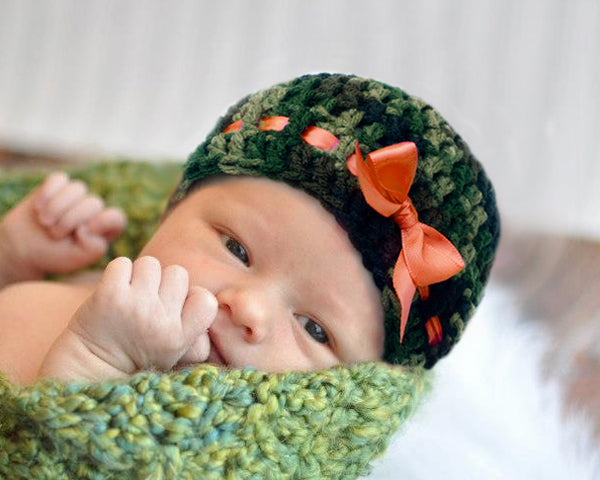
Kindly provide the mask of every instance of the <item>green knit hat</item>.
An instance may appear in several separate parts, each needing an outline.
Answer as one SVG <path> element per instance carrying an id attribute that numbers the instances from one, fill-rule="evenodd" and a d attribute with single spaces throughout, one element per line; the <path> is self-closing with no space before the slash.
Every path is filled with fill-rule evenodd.
<path id="1" fill-rule="evenodd" d="M 250 95 L 231 108 L 187 161 L 181 181 L 169 204 L 175 205 L 205 178 L 216 175 L 237 175 L 264 176 L 301 189 L 318 199 L 345 229 L 380 291 L 385 313 L 385 339 L 384 359 L 393 364 L 433 366 L 437 360 L 447 354 L 460 337 L 482 296 L 498 243 L 500 228 L 493 187 L 466 144 L 431 106 L 399 89 L 374 80 L 339 74 L 320 74 L 304 76 Z M 416 173 L 408 194 L 420 221 L 441 233 L 457 250 L 465 264 L 464 268 L 446 280 L 428 286 L 428 294 L 415 295 L 401 342 L 400 337 L 400 321 L 402 310 L 393 282 L 394 268 L 403 248 L 400 228 L 392 216 L 386 217 L 372 208 L 365 199 L 358 178 L 348 170 L 347 160 L 355 151 L 357 143 L 363 156 L 385 147 L 403 142 L 413 142 L 419 155 Z M 311 131 L 318 131 L 317 140 L 310 136 Z"/>

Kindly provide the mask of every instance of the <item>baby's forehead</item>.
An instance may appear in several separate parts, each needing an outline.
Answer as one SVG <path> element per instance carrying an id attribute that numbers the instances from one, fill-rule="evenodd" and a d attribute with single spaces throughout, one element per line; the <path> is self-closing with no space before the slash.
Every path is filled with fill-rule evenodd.
<path id="1" fill-rule="evenodd" d="M 319 200 L 301 189 L 291 186 L 284 182 L 263 177 L 245 176 L 229 176 L 222 175 L 212 177 L 199 183 L 194 192 L 189 194 L 190 201 L 197 203 L 191 212 L 198 208 L 220 215 L 231 216 L 232 220 L 242 221 L 248 228 L 248 234 L 258 234 L 270 243 L 275 240 L 283 247 L 291 248 L 298 243 L 307 248 L 313 246 L 315 250 L 325 251 L 334 257 L 341 253 L 340 248 L 353 251 L 353 254 L 360 255 L 352 245 L 347 232 L 338 222 L 335 216 L 324 207 Z"/>
<path id="2" fill-rule="evenodd" d="M 271 179 L 267 177 L 244 175 L 216 175 L 202 179 L 194 184 L 187 197 L 196 192 L 202 190 L 206 196 L 223 197 L 234 200 L 238 199 L 246 201 L 236 205 L 241 208 L 248 207 L 260 208 L 274 213 L 278 212 L 277 206 L 286 206 L 295 205 L 308 207 L 299 209 L 294 213 L 300 216 L 308 213 L 310 209 L 317 211 L 321 214 L 335 218 L 332 214 L 325 209 L 317 198 L 310 195 L 303 190 L 293 186 L 283 181 Z"/>

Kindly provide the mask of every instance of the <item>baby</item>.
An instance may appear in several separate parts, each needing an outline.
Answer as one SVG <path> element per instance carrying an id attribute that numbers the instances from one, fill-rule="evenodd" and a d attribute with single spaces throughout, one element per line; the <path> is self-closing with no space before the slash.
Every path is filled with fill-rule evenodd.
<path id="1" fill-rule="evenodd" d="M 144 369 L 168 370 L 207 361 L 229 367 L 251 366 L 265 371 L 314 370 L 344 364 L 384 359 L 390 363 L 431 366 L 455 344 L 481 295 L 495 252 L 499 231 L 493 191 L 480 166 L 462 141 L 431 107 L 391 86 L 353 76 L 321 74 L 301 77 L 250 96 L 232 108 L 188 161 L 178 188 L 158 229 L 134 262 L 120 257 L 108 264 L 98 284 L 87 286 L 38 281 L 47 272 L 72 272 L 99 259 L 126 224 L 124 215 L 87 193 L 83 184 L 71 181 L 63 174 L 53 174 L 0 222 L 0 284 L 11 285 L 0 292 L 0 369 L 16 382 L 29 383 L 40 377 L 90 381 L 130 375 Z"/>

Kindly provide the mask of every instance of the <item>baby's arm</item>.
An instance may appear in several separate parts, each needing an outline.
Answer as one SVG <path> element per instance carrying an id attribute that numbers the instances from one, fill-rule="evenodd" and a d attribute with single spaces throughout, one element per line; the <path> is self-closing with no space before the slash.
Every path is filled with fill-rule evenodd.
<path id="1" fill-rule="evenodd" d="M 138 371 L 153 368 L 166 371 L 181 363 L 189 364 L 202 362 L 208 357 L 210 346 L 207 330 L 214 320 L 217 310 L 217 299 L 208 291 L 199 287 L 189 287 L 188 273 L 182 266 L 174 265 L 163 268 L 155 257 L 141 257 L 133 263 L 127 258 L 121 257 L 112 261 L 107 267 L 97 289 L 76 312 L 68 326 L 52 346 L 39 372 L 39 378 L 49 377 L 67 381 L 75 380 L 96 381 L 108 378 L 128 376 Z"/>
<path id="2" fill-rule="evenodd" d="M 40 187 L 33 191 L 5 215 L 0 222 L 0 288 L 14 282 L 41 279 L 45 273 L 69 273 L 89 265 L 100 259 L 106 252 L 109 242 L 121 234 L 126 224 L 126 217 L 120 210 L 113 208 L 106 208 L 100 198 L 89 193 L 83 182 L 70 180 L 66 173 L 58 172 L 48 176 Z"/>

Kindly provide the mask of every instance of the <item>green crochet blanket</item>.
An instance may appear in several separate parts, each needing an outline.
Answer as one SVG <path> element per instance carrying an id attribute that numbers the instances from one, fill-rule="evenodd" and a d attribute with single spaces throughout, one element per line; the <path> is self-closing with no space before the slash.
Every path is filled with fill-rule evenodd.
<path id="1" fill-rule="evenodd" d="M 170 479 L 352 479 L 369 472 L 369 461 L 384 452 L 391 437 L 412 413 L 430 385 L 430 375 L 425 369 L 392 367 L 382 363 L 368 363 L 307 373 L 293 372 L 274 374 L 250 369 L 225 369 L 204 365 L 170 373 L 142 372 L 128 379 L 107 381 L 95 384 L 76 383 L 64 384 L 46 380 L 27 387 L 15 386 L 0 374 L 0 479 L 91 479 Z M 128 230 L 113 246 L 101 265 L 116 255 L 134 256 L 151 234 L 178 176 L 179 166 L 171 164 L 150 164 L 122 161 L 89 165 L 70 172 L 73 177 L 81 178 L 110 204 L 120 205 L 127 212 L 130 222 Z M 0 216 L 40 181 L 42 174 L 7 173 L 0 170 Z"/>

